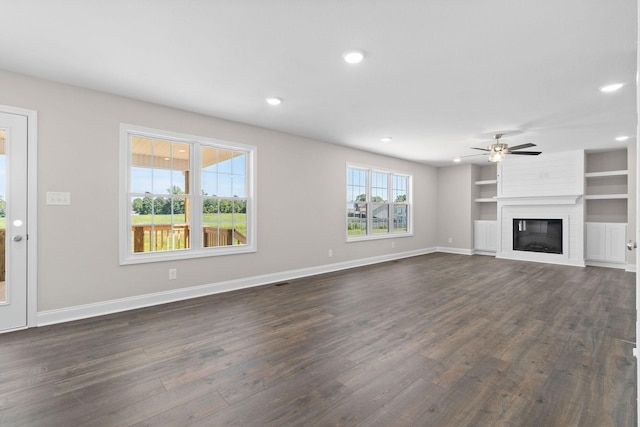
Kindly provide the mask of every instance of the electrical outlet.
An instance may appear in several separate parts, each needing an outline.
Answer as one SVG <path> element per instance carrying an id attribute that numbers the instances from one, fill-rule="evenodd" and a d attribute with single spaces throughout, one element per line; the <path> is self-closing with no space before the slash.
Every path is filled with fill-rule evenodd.
<path id="1" fill-rule="evenodd" d="M 395 241 L 392 241 L 391 243 L 391 247 L 392 249 L 395 248 Z"/>
<path id="2" fill-rule="evenodd" d="M 169 269 L 169 280 L 173 280 L 177 279 L 177 269 L 173 268 L 171 269 Z"/>
<path id="3" fill-rule="evenodd" d="M 448 243 L 453 243 L 453 241 L 452 237 L 449 237 L 448 239 Z"/>
<path id="4" fill-rule="evenodd" d="M 329 249 L 328 252 L 328 257 L 332 257 L 333 256 L 333 252 L 332 249 Z"/>

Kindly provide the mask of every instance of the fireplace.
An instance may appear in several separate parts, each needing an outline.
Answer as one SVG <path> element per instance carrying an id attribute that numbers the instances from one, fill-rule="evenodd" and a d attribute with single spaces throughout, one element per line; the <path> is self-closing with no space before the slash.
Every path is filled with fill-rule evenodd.
<path id="1" fill-rule="evenodd" d="M 513 251 L 537 252 L 555 254 L 563 254 L 563 219 L 545 219 L 513 218 Z"/>

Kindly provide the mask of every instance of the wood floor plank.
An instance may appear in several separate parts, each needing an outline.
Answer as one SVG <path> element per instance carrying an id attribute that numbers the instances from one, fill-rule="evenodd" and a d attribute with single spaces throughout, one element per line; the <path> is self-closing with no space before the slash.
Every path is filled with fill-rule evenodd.
<path id="1" fill-rule="evenodd" d="M 631 354 L 635 337 L 635 274 L 620 270 L 591 267 L 582 268 L 481 257 L 437 253 L 294 280 L 279 286 L 269 285 L 100 317 L 0 335 L 0 426 L 143 426 L 208 425 L 263 426 L 468 426 L 623 427 L 636 425 L 636 360 Z"/>

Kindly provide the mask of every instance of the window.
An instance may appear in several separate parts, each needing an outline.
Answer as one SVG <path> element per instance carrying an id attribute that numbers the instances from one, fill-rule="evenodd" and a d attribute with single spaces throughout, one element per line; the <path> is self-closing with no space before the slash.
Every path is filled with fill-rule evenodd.
<path id="1" fill-rule="evenodd" d="M 128 125 L 121 125 L 121 164 L 124 169 L 121 173 L 121 235 L 120 260 L 122 264 L 249 252 L 255 251 L 255 225 L 256 211 L 254 202 L 255 180 L 254 168 L 256 151 L 254 147 Z"/>
<path id="2" fill-rule="evenodd" d="M 401 234 L 410 234 L 410 195 L 411 175 L 352 165 L 347 165 L 347 240 L 356 240 L 397 236 Z"/>

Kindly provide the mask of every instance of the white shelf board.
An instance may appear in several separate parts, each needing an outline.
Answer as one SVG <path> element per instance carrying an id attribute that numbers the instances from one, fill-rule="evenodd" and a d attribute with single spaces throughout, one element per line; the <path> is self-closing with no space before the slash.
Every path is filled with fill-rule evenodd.
<path id="1" fill-rule="evenodd" d="M 585 199 L 588 200 L 596 200 L 615 199 L 628 199 L 628 195 L 626 194 L 603 194 L 601 195 L 585 195 Z"/>
<path id="2" fill-rule="evenodd" d="M 615 170 L 615 171 L 593 172 L 585 173 L 585 177 L 587 178 L 598 177 L 619 176 L 624 176 L 628 175 L 628 171 L 626 170 Z"/>
<path id="3" fill-rule="evenodd" d="M 475 202 L 485 203 L 496 202 L 497 204 L 497 199 L 493 198 L 477 198 L 476 197 Z"/>
<path id="4" fill-rule="evenodd" d="M 481 181 L 475 181 L 475 185 L 490 185 L 497 184 L 497 180 L 485 180 Z"/>

